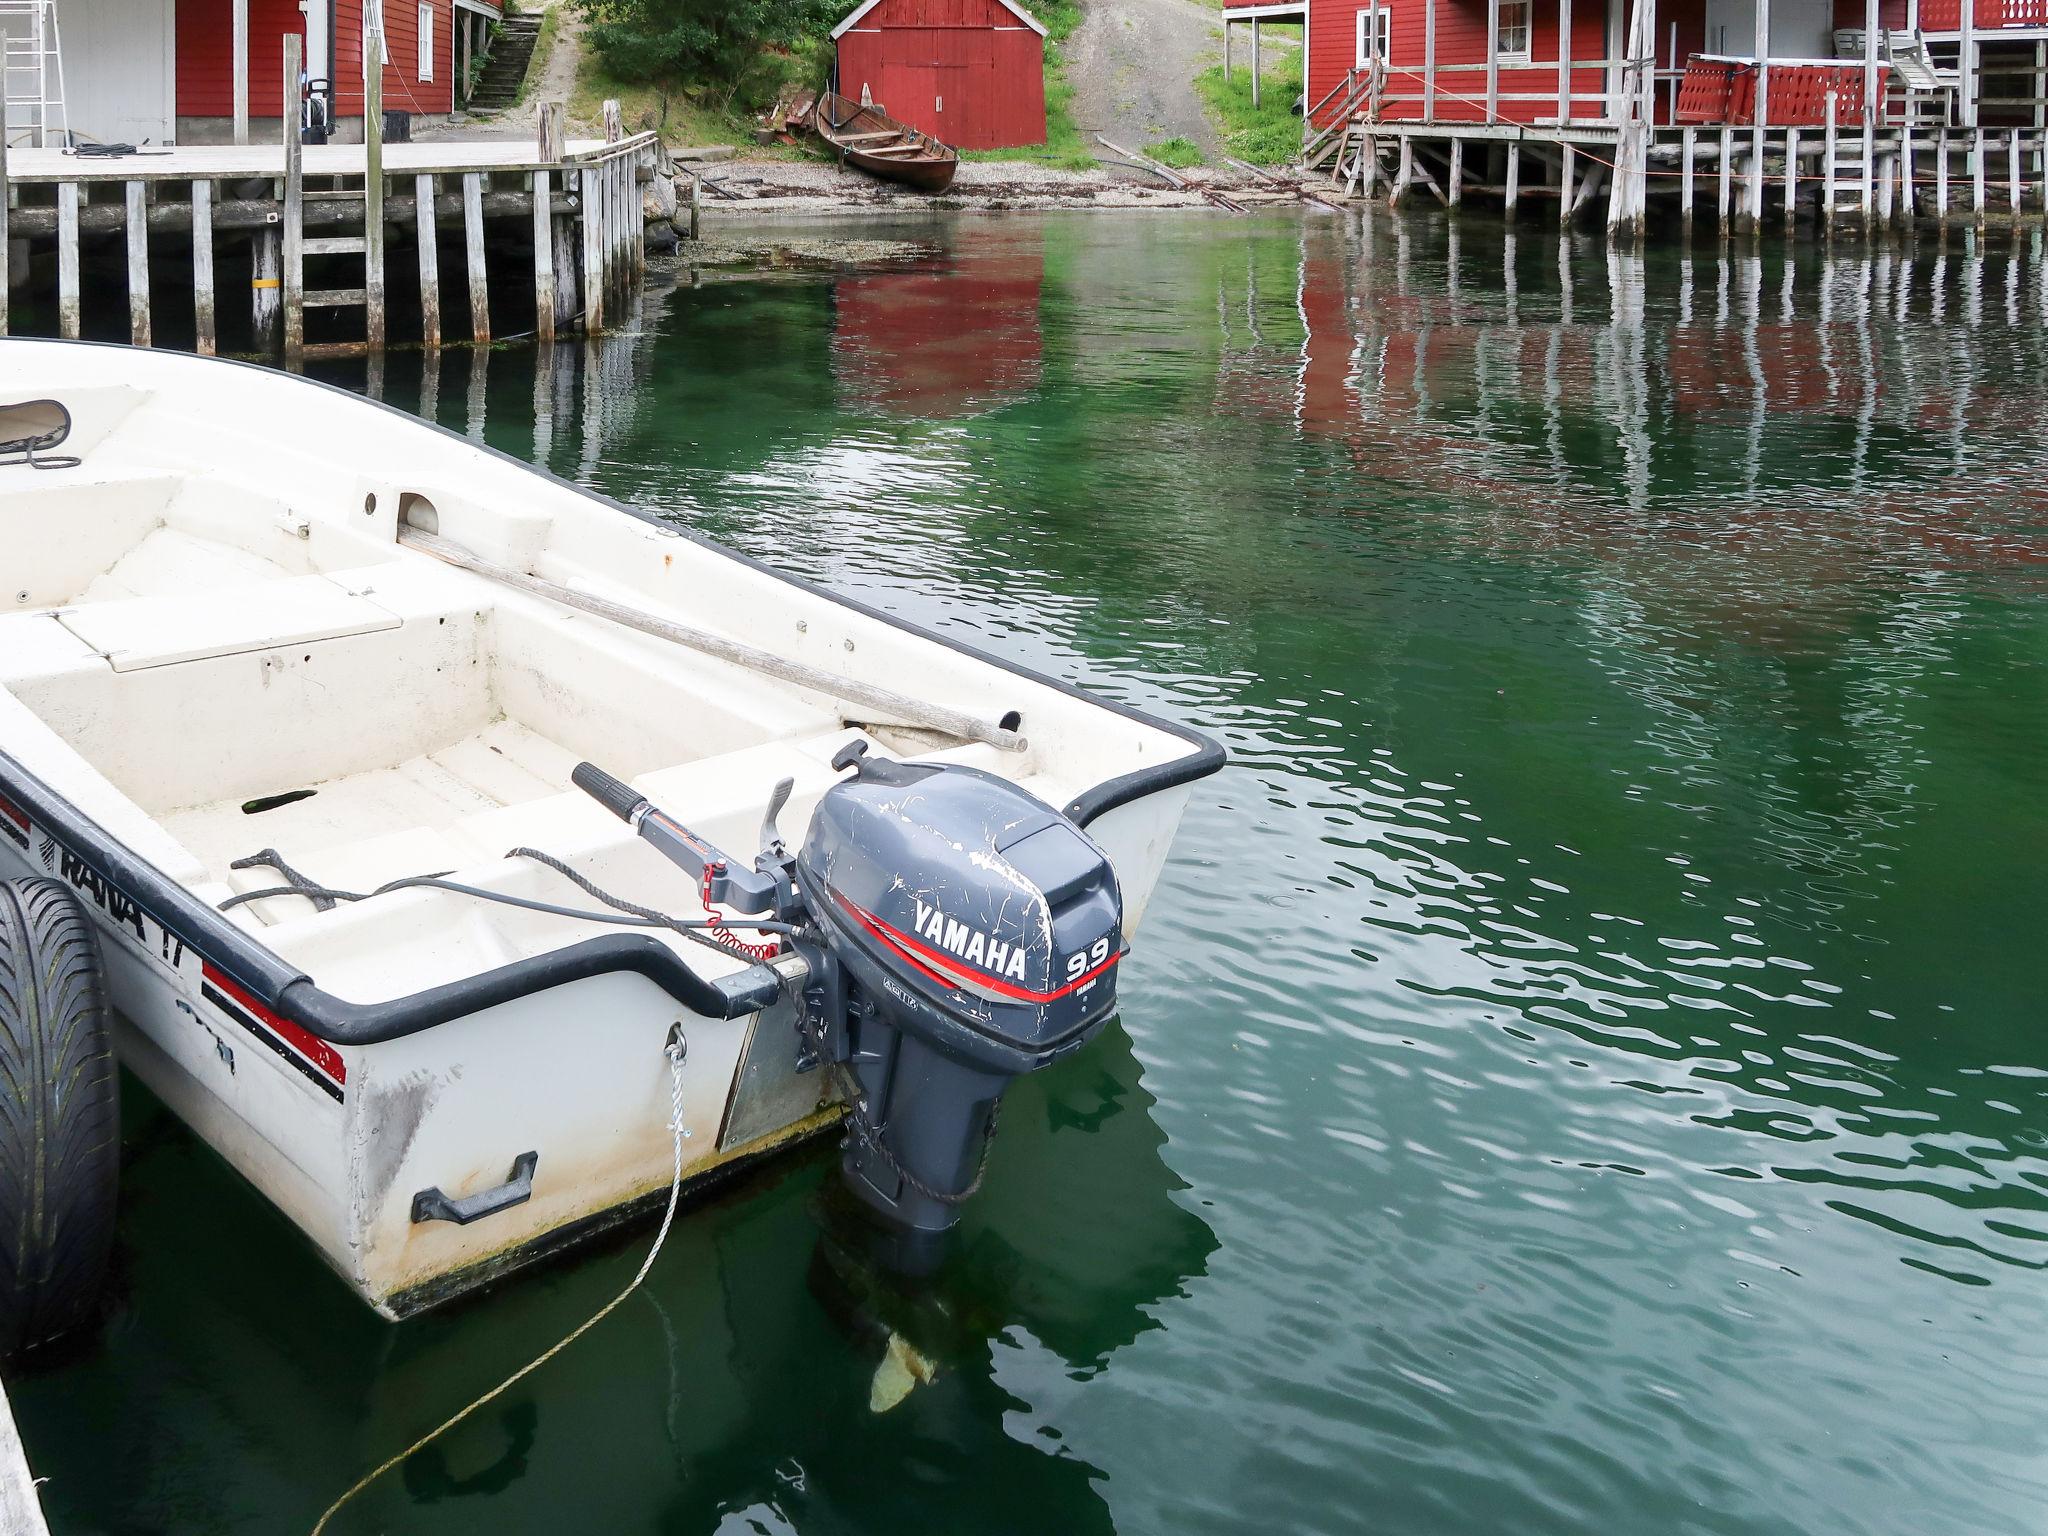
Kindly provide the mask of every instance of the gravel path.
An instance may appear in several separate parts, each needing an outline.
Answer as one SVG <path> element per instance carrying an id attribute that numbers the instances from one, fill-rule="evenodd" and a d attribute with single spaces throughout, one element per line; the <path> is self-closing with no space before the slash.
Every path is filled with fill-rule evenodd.
<path id="1" fill-rule="evenodd" d="M 1135 151 L 1166 138 L 1186 136 L 1212 155 L 1222 149 L 1219 136 L 1192 84 L 1196 75 L 1221 59 L 1222 27 L 1219 11 L 1191 0 L 1087 0 L 1083 21 L 1064 45 L 1066 77 L 1075 90 L 1073 114 L 1093 150 L 1099 133 Z M 1240 38 L 1240 54 L 1248 54 L 1248 39 Z"/>

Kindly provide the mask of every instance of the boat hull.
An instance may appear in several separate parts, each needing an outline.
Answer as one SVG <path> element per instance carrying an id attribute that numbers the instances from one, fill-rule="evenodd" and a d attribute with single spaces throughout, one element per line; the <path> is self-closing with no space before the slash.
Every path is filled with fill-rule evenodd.
<path id="1" fill-rule="evenodd" d="M 567 710 L 557 735 L 616 695 L 629 713 L 591 725 L 598 750 L 624 751 L 636 707 L 651 738 L 672 711 L 650 692 L 677 664 L 647 641 L 461 588 L 396 545 L 393 507 L 433 497 L 443 531 L 592 581 L 717 622 L 772 606 L 774 643 L 896 680 L 921 672 L 954 700 L 1013 695 L 1023 708 L 1039 792 L 1087 829 L 1116 867 L 1132 935 L 1156 887 L 1191 785 L 1223 761 L 1207 740 L 864 608 L 371 401 L 246 365 L 77 344 L 14 341 L 0 352 L 0 391 L 66 398 L 78 412 L 81 464 L 0 481 L 0 541 L 27 606 L 0 616 L 0 877 L 41 876 L 69 885 L 96 922 L 123 1063 L 293 1222 L 364 1301 L 394 1319 L 486 1283 L 658 1202 L 673 1172 L 666 1039 L 679 1025 L 686 1039 L 684 1181 L 698 1186 L 835 1125 L 841 1110 L 816 1073 L 798 1071 L 792 1019 L 771 1002 L 721 1016 L 674 943 L 588 926 L 541 941 L 452 896 L 411 890 L 326 913 L 231 908 L 224 859 L 271 840 L 287 846 L 295 815 L 393 780 L 393 768 L 335 780 L 296 761 L 358 750 L 405 714 L 444 715 L 480 664 L 457 633 L 469 621 L 503 647 L 487 709 Z M 441 828 L 412 827 L 415 800 L 358 854 L 396 844 L 395 863 L 353 886 L 454 865 L 459 846 L 489 853 L 471 879 L 558 879 L 502 852 L 521 843 L 557 847 L 602 883 L 668 903 L 672 869 L 633 863 L 645 845 L 563 782 Z M 339 548 L 349 569 L 332 577 L 286 577 L 188 601 L 102 593 L 91 573 L 173 533 L 189 559 L 203 541 L 177 527 L 187 501 L 214 535 L 246 486 L 207 479 L 225 456 L 252 485 L 304 487 L 303 502 L 251 514 L 250 525 L 309 560 Z M 781 826 L 797 837 L 843 742 L 868 730 L 841 720 L 816 737 L 815 702 L 795 703 L 796 735 L 676 765 L 657 742 L 640 780 L 731 848 L 749 846 L 768 787 L 786 768 L 802 780 Z M 423 1194 L 462 1199 L 509 1186 L 531 1153 L 525 1197 L 466 1224 L 421 1215 Z M 233 628 L 281 606 L 297 629 L 285 643 L 248 644 Z M 266 754 L 283 754 L 274 777 L 196 794 L 178 775 L 258 773 Z M 248 792 L 301 781 L 308 800 L 249 820 Z M 575 642 L 562 676 L 534 674 L 525 648 Z M 355 481 L 301 443 L 341 444 L 368 466 Z M 165 734 L 123 769 L 108 760 L 149 723 Z M 227 822 L 235 843 L 199 857 L 199 834 Z M 1001 767 L 991 747 L 967 745 L 937 756 Z M 689 735 L 733 727 L 700 701 Z M 15 513 L 41 543 L 5 542 Z M 562 900 L 559 886 L 507 886 Z"/>
<path id="2" fill-rule="evenodd" d="M 949 190 L 958 171 L 959 152 L 892 119 L 880 110 L 826 91 L 812 108 L 812 123 L 818 135 L 837 150 L 845 162 L 870 175 L 933 195 Z"/>

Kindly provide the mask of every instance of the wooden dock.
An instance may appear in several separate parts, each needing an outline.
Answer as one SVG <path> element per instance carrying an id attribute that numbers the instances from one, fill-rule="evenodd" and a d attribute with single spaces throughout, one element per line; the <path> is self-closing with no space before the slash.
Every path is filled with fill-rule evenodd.
<path id="1" fill-rule="evenodd" d="M 159 302 L 151 258 L 172 237 L 189 239 L 193 336 L 199 352 L 220 347 L 219 256 L 225 248 L 248 252 L 252 351 L 282 353 L 290 366 L 322 353 L 376 351 L 385 347 L 394 285 L 387 264 L 388 237 L 396 231 L 416 244 L 420 339 L 430 349 L 452 339 L 490 342 L 492 299 L 532 298 L 534 335 L 545 342 L 564 332 L 598 333 L 645 274 L 641 181 L 654 174 L 659 147 L 653 132 L 626 136 L 608 111 L 606 139 L 564 140 L 559 104 L 544 107 L 537 141 L 381 144 L 373 99 L 366 144 L 301 145 L 293 123 L 280 143 L 140 149 L 128 155 L 98 156 L 54 148 L 0 148 L 0 294 L 54 295 L 55 334 L 77 339 L 86 327 L 82 248 L 90 241 L 103 253 L 124 246 L 129 340 L 150 346 Z M 454 336 L 443 322 L 441 249 L 444 238 L 462 257 L 468 327 Z M 362 323 L 321 322 L 319 340 L 308 340 L 307 318 L 317 311 L 358 312 Z M 296 36 L 286 38 L 286 79 L 297 81 Z M 514 278 L 503 265 L 523 257 L 531 264 Z M 8 330 L 8 305 L 0 302 L 0 335 Z M 29 255 L 27 275 L 10 269 Z"/>

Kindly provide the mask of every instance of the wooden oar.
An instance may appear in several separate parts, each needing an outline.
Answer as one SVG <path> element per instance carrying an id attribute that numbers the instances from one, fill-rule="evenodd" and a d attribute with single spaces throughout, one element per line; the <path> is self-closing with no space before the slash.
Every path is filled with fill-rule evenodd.
<path id="1" fill-rule="evenodd" d="M 848 717 L 848 722 L 906 725 L 1011 751 L 1024 751 L 1029 743 L 1023 735 L 977 717 L 867 683 L 840 676 L 705 631 L 699 630 L 481 558 L 461 545 L 404 524 L 397 533 L 400 545 L 474 574 L 810 690 L 877 712 L 875 716 Z"/>

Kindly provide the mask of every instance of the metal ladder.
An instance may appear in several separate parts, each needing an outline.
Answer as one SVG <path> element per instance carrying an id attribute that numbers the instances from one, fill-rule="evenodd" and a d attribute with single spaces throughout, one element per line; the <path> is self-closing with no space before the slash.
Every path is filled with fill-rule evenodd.
<path id="1" fill-rule="evenodd" d="M 27 127 L 37 147 L 70 141 L 65 107 L 62 64 L 54 0 L 0 0 L 0 97 L 4 97 L 4 127 L 8 132 Z"/>

